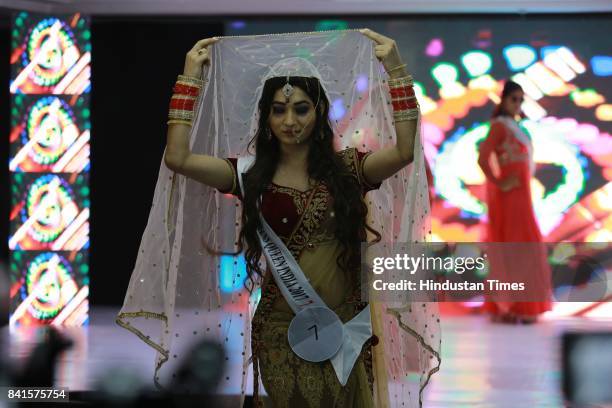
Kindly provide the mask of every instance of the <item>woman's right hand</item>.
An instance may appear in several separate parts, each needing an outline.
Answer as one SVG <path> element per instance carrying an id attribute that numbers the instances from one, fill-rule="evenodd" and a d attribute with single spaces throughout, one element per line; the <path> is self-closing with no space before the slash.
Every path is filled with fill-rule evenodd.
<path id="1" fill-rule="evenodd" d="M 196 78 L 201 78 L 203 67 L 203 65 L 210 63 L 210 57 L 209 46 L 220 40 L 214 36 L 213 38 L 202 39 L 196 43 L 192 49 L 187 52 L 186 57 L 183 75 Z"/>
<path id="2" fill-rule="evenodd" d="M 502 180 L 498 183 L 498 187 L 504 192 L 507 192 L 519 186 L 520 186 L 520 182 L 517 176 L 515 175 L 510 175 Z"/>

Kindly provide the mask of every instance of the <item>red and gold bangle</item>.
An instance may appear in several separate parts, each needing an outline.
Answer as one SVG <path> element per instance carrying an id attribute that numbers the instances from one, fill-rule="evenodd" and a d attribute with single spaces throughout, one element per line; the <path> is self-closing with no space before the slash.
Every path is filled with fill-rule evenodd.
<path id="1" fill-rule="evenodd" d="M 398 78 L 390 79 L 389 78 L 388 83 L 390 88 L 403 87 L 407 86 L 411 87 L 414 85 L 414 81 L 412 75 L 408 75 L 406 76 Z"/>
<path id="2" fill-rule="evenodd" d="M 417 119 L 420 111 L 418 101 L 414 100 L 407 100 L 393 101 L 393 113 L 394 121 L 398 122 Z"/>
<path id="3" fill-rule="evenodd" d="M 391 87 L 390 89 L 390 93 L 393 99 L 394 98 L 400 98 L 411 97 L 415 96 L 413 86 L 399 86 L 395 87 Z"/>
<path id="4" fill-rule="evenodd" d="M 417 119 L 419 114 L 419 105 L 413 88 L 414 82 L 412 77 L 409 75 L 404 77 L 393 79 L 389 79 L 389 84 L 394 121 L 398 122 Z"/>
<path id="5" fill-rule="evenodd" d="M 413 98 L 399 99 L 391 99 L 391 103 L 393 104 L 393 109 L 396 110 L 416 108 L 419 103 L 415 97 L 411 97 Z"/>
<path id="6" fill-rule="evenodd" d="M 171 97 L 170 108 L 172 110 L 186 110 L 193 111 L 194 106 L 196 101 L 196 97 L 194 97 L 187 95 L 180 95 L 176 94 Z"/>
<path id="7" fill-rule="evenodd" d="M 177 94 L 180 94 L 194 96 L 200 95 L 199 94 L 201 90 L 202 89 L 195 86 L 182 83 L 178 81 L 177 82 L 173 88 L 173 92 Z"/>
<path id="8" fill-rule="evenodd" d="M 169 107 L 168 120 L 167 124 L 180 124 L 191 125 L 194 117 L 194 110 L 197 100 L 206 81 L 196 78 L 180 75 L 179 75 L 173 89 L 173 95 L 171 99 Z"/>
<path id="9" fill-rule="evenodd" d="M 394 106 L 393 111 L 394 112 L 399 112 L 414 109 L 418 109 L 419 107 L 417 103 L 416 105 L 412 105 L 406 106 L 407 105 L 401 106 Z"/>
<path id="10" fill-rule="evenodd" d="M 183 119 L 190 119 L 193 117 L 193 113 L 195 104 L 195 99 L 191 100 L 192 99 L 179 98 L 175 95 L 171 100 L 169 110 L 168 119 L 174 119 L 178 118 Z"/>

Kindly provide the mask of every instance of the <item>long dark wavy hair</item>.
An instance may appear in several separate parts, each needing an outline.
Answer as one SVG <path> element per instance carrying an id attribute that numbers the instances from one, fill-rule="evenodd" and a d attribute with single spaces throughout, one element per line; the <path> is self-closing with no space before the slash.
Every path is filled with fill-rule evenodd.
<path id="1" fill-rule="evenodd" d="M 523 91 L 522 87 L 517 83 L 510 80 L 505 81 L 505 82 L 501 97 L 501 101 L 496 107 L 492 115 L 492 119 L 501 116 L 506 116 L 509 114 L 504 111 L 502 107 L 504 99 L 514 92 L 518 90 Z"/>
<path id="2" fill-rule="evenodd" d="M 360 185 L 357 180 L 333 149 L 333 132 L 328 118 L 329 110 L 329 102 L 317 78 L 297 77 L 289 77 L 289 83 L 305 92 L 314 103 L 316 118 L 313 132 L 305 143 L 310 145 L 307 167 L 309 179 L 326 184 L 333 199 L 333 209 L 337 226 L 335 236 L 341 244 L 342 250 L 337 259 L 338 266 L 346 273 L 358 273 L 360 262 L 360 244 L 367 240 L 366 231 L 372 231 L 376 241 L 380 240 L 380 234 L 366 224 L 367 207 L 363 199 Z M 241 252 L 246 244 L 246 258 L 248 278 L 251 284 L 263 276 L 259 263 L 262 253 L 262 249 L 256 232 L 260 225 L 257 203 L 274 176 L 280 157 L 279 140 L 275 137 L 268 138 L 268 120 L 275 92 L 287 83 L 287 77 L 275 77 L 266 81 L 258 104 L 259 118 L 257 131 L 249 143 L 249 150 L 255 149 L 256 157 L 254 164 L 245 175 L 242 214 L 242 226 L 239 237 L 238 252 Z"/>

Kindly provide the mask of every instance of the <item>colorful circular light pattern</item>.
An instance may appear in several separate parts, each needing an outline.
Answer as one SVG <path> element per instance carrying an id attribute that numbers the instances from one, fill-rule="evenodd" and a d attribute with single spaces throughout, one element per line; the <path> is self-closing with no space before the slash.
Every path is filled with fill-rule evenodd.
<path id="1" fill-rule="evenodd" d="M 65 305 L 66 299 L 63 298 L 62 293 L 63 288 L 76 285 L 71 277 L 72 269 L 69 262 L 65 258 L 58 254 L 51 252 L 46 252 L 39 255 L 30 262 L 27 269 L 25 278 L 26 282 L 21 291 L 22 299 L 24 299 L 35 290 L 37 291 L 35 296 L 28 308 L 29 313 L 38 320 L 47 320 L 56 316 Z M 41 287 L 38 286 L 44 276 L 45 278 L 45 284 Z M 48 273 L 53 273 L 53 277 L 45 276 Z"/>
<path id="2" fill-rule="evenodd" d="M 425 51 L 425 54 L 430 57 L 437 57 L 441 55 L 444 51 L 444 44 L 443 40 L 438 38 L 433 38 L 428 44 Z"/>
<path id="3" fill-rule="evenodd" d="M 596 56 L 593 56 L 590 61 L 591 66 L 594 74 L 598 76 L 605 77 L 612 75 L 612 56 L 606 55 L 600 55 Z"/>
<path id="4" fill-rule="evenodd" d="M 562 214 L 577 201 L 584 187 L 585 177 L 580 150 L 571 144 L 566 136 L 561 137 L 563 122 L 549 118 L 541 122 L 526 120 L 521 124 L 533 137 L 535 162 L 555 165 L 563 170 L 563 179 L 543 197 L 543 189 L 535 189 L 532 185 L 534 208 L 543 232 L 547 233 L 560 222 Z M 486 137 L 490 124 L 480 124 L 467 131 L 462 129 L 443 142 L 438 153 L 434 170 L 436 189 L 445 200 L 462 210 L 464 217 L 479 217 L 485 214 L 485 206 L 467 189 L 467 185 L 477 185 L 484 182 L 484 178 L 477 164 L 478 157 L 477 148 L 480 141 Z"/>
<path id="5" fill-rule="evenodd" d="M 612 104 L 603 104 L 599 106 L 598 106 L 595 111 L 595 115 L 599 120 L 604 121 L 612 121 Z"/>
<path id="6" fill-rule="evenodd" d="M 75 120 L 72 110 L 66 102 L 57 97 L 47 96 L 37 101 L 30 111 L 27 121 L 27 132 L 22 132 L 22 145 L 24 145 L 31 139 L 36 139 L 38 143 L 34 143 L 29 153 L 29 157 L 35 162 L 42 165 L 47 165 L 54 164 L 74 141 L 78 135 L 78 131 L 74 122 Z"/>
<path id="7" fill-rule="evenodd" d="M 442 87 L 447 84 L 452 83 L 458 80 L 459 76 L 459 72 L 455 65 L 448 63 L 437 63 L 431 70 L 432 75 L 438 84 Z"/>
<path id="8" fill-rule="evenodd" d="M 461 57 L 461 61 L 466 70 L 472 78 L 480 76 L 489 73 L 492 66 L 492 58 L 490 54 L 482 51 L 471 51 L 466 53 Z"/>
<path id="9" fill-rule="evenodd" d="M 538 163 L 553 165 L 562 170 L 563 178 L 545 194 L 544 198 L 532 185 L 534 208 L 542 231 L 546 234 L 560 223 L 564 212 L 578 201 L 584 189 L 586 178 L 586 160 L 579 148 L 568 140 L 569 138 L 562 129 L 567 125 L 564 119 L 559 119 L 552 117 L 548 117 L 538 122 L 529 120 L 523 120 L 522 124 L 529 134 L 533 135 L 534 160 Z"/>
<path id="10" fill-rule="evenodd" d="M 509 67 L 513 71 L 520 71 L 526 68 L 535 62 L 537 58 L 537 54 L 533 47 L 527 45 L 519 44 L 513 44 L 515 45 L 510 45 L 504 48 L 503 55 Z"/>
<path id="11" fill-rule="evenodd" d="M 459 71 L 455 65 L 446 62 L 442 62 L 435 65 L 431 70 L 432 76 L 440 86 L 439 93 L 442 98 L 445 99 L 459 98 L 465 94 L 465 87 L 458 81 L 459 77 Z"/>
<path id="12" fill-rule="evenodd" d="M 466 188 L 466 184 L 474 184 L 482 182 L 477 163 L 477 152 L 476 147 L 481 140 L 486 137 L 489 128 L 489 124 L 481 124 L 466 132 L 462 129 L 443 142 L 436 157 L 433 172 L 436 176 L 434 180 L 436 189 L 439 195 L 456 207 L 462 210 L 464 217 L 469 218 L 476 218 L 485 213 L 485 206 Z"/>
<path id="13" fill-rule="evenodd" d="M 64 22 L 56 18 L 48 18 L 40 21 L 32 30 L 27 42 L 27 53 L 23 53 L 23 67 L 28 66 L 32 61 L 36 61 L 33 68 L 33 81 L 37 84 L 44 87 L 48 87 L 56 85 L 61 80 L 77 58 L 79 53 L 75 45 L 75 37 L 70 27 Z"/>
<path id="14" fill-rule="evenodd" d="M 27 194 L 25 207 L 21 212 L 22 222 L 26 222 L 30 217 L 36 215 L 36 219 L 28 230 L 28 234 L 37 241 L 43 243 L 53 242 L 78 214 L 78 210 L 74 201 L 74 196 L 70 187 L 66 181 L 52 174 L 47 174 L 40 177 L 32 183 Z M 54 179 L 59 179 L 59 186 L 56 188 L 52 188 L 51 184 Z M 38 210 L 45 200 L 45 209 Z"/>
<path id="15" fill-rule="evenodd" d="M 331 120 L 339 120 L 345 115 L 346 111 L 344 107 L 343 100 L 340 98 L 333 100 L 329 113 L 329 116 Z"/>

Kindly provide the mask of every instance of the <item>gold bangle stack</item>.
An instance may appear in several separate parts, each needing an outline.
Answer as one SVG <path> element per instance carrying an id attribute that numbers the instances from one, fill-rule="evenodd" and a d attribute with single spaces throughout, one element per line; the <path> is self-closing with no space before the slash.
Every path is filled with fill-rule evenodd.
<path id="1" fill-rule="evenodd" d="M 182 124 L 190 126 L 192 125 L 192 120 L 173 119 L 167 121 L 167 124 Z"/>
<path id="2" fill-rule="evenodd" d="M 207 81 L 201 79 L 183 75 L 179 75 L 173 89 L 173 95 L 171 99 L 167 124 L 177 124 L 192 125 L 196 103 L 206 82 Z"/>
<path id="3" fill-rule="evenodd" d="M 403 77 L 392 79 L 388 79 L 388 81 L 389 87 L 393 88 L 398 87 L 413 87 L 414 85 L 414 81 L 413 77 L 409 74 L 408 75 Z"/>
<path id="4" fill-rule="evenodd" d="M 201 89 L 207 81 L 198 78 L 187 76 L 179 74 L 177 78 L 177 83 L 182 83 L 188 85 L 192 85 L 197 87 Z"/>
<path id="5" fill-rule="evenodd" d="M 417 107 L 416 109 L 412 109 L 404 111 L 398 111 L 393 113 L 393 117 L 395 122 L 399 122 L 411 120 L 414 120 L 418 118 L 420 111 Z"/>
<path id="6" fill-rule="evenodd" d="M 407 64 L 404 63 L 389 69 L 386 71 L 388 75 L 389 74 L 397 70 L 402 69 L 407 67 Z"/>
<path id="7" fill-rule="evenodd" d="M 402 77 L 388 80 L 393 106 L 393 114 L 394 122 L 399 122 L 418 119 L 420 111 L 419 105 L 414 92 L 414 78 L 410 75 Z"/>

